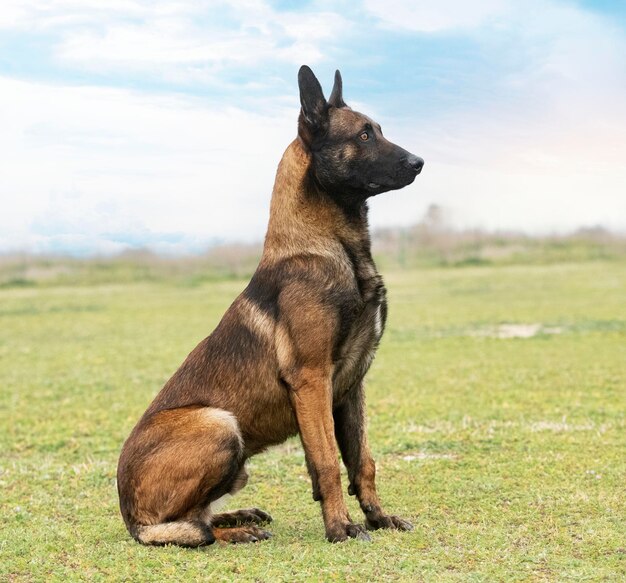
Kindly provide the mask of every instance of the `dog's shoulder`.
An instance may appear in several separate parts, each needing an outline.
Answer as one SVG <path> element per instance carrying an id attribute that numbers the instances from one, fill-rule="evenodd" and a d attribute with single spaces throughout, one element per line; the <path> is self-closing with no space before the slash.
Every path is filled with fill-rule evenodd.
<path id="1" fill-rule="evenodd" d="M 326 255 L 311 253 L 302 253 L 271 262 L 261 262 L 243 293 L 246 299 L 258 305 L 260 309 L 276 316 L 279 303 L 284 303 L 286 299 L 301 295 L 303 303 L 336 301 L 342 295 L 351 295 L 357 289 L 353 266 L 347 256 L 342 256 L 335 253 Z"/>

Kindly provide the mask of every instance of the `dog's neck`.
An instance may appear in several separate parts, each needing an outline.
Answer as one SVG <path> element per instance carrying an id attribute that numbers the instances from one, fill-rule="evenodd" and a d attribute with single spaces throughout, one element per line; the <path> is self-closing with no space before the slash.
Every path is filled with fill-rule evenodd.
<path id="1" fill-rule="evenodd" d="M 298 137 L 288 146 L 279 164 L 272 195 L 270 217 L 264 248 L 264 257 L 277 259 L 307 253 L 326 255 L 336 253 L 337 246 L 347 246 L 358 249 L 370 255 L 370 242 L 367 217 L 367 205 L 364 201 L 357 207 L 343 208 L 317 185 L 310 173 L 311 154 Z"/>

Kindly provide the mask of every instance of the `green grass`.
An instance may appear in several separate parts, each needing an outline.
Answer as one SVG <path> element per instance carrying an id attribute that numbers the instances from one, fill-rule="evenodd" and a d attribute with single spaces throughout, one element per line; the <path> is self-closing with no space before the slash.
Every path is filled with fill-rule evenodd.
<path id="1" fill-rule="evenodd" d="M 107 580 L 376 581 L 431 581 L 624 580 L 626 576 L 626 454 L 626 264 L 601 261 L 575 264 L 434 269 L 388 273 L 390 323 L 368 381 L 369 432 L 378 468 L 378 487 L 386 508 L 415 522 L 413 533 L 375 532 L 372 543 L 353 541 L 337 545 L 326 543 L 318 505 L 312 501 L 302 450 L 295 439 L 250 461 L 250 483 L 228 507 L 257 505 L 274 515 L 273 540 L 257 544 L 191 550 L 143 547 L 130 540 L 117 510 L 115 471 L 120 445 L 154 394 L 192 348 L 214 327 L 227 305 L 243 287 L 244 281 L 201 282 L 193 286 L 153 282 L 75 287 L 13 287 L 0 290 L 0 579 L 44 581 Z M 532 338 L 492 338 L 499 324 L 540 324 L 544 327 Z M 353 517 L 362 519 L 353 498 L 348 499 Z"/>

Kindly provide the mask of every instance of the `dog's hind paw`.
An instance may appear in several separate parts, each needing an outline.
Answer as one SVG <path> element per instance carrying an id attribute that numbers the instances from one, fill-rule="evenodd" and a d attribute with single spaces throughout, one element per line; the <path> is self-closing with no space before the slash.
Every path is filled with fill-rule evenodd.
<path id="1" fill-rule="evenodd" d="M 241 526 L 243 527 L 221 528 L 213 528 L 213 534 L 216 540 L 226 543 L 246 543 L 257 542 L 271 538 L 272 534 L 267 531 L 254 526 Z"/>
<path id="2" fill-rule="evenodd" d="M 217 527 L 231 527 L 249 524 L 255 524 L 259 525 L 271 522 L 273 520 L 270 514 L 257 508 L 249 508 L 218 514 L 211 517 L 211 524 Z"/>

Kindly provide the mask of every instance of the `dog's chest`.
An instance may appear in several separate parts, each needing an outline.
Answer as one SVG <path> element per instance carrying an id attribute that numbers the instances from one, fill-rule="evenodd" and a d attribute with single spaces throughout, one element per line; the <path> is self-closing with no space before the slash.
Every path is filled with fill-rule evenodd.
<path id="1" fill-rule="evenodd" d="M 387 311 L 386 292 L 382 279 L 372 266 L 366 277 L 358 281 L 359 297 L 355 302 L 346 327 L 347 333 L 337 353 L 333 385 L 335 398 L 340 398 L 345 392 L 360 382 L 370 367 L 384 329 Z"/>

